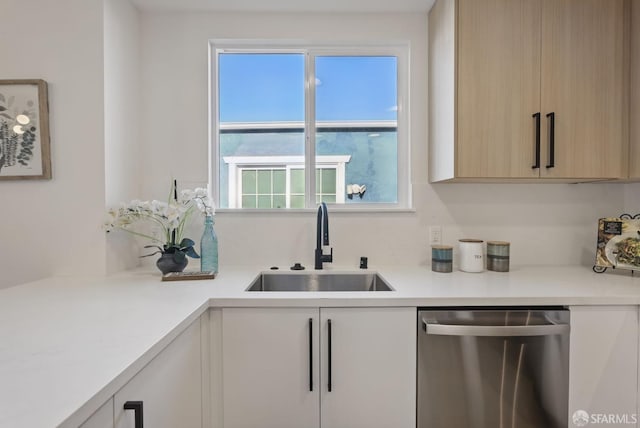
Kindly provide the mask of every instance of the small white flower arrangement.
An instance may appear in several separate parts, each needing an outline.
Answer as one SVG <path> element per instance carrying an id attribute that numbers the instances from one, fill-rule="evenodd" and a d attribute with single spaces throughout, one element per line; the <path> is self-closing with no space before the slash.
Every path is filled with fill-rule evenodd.
<path id="1" fill-rule="evenodd" d="M 167 202 L 155 200 L 149 201 L 132 200 L 116 209 L 110 209 L 106 212 L 108 217 L 104 225 L 107 232 L 116 229 L 120 229 L 137 236 L 151 240 L 155 245 L 146 245 L 145 248 L 155 248 L 159 250 L 141 257 L 157 254 L 172 253 L 175 263 L 184 263 L 186 256 L 199 259 L 199 256 L 193 247 L 196 242 L 183 236 L 187 221 L 195 210 L 207 216 L 215 215 L 215 208 L 206 188 L 197 188 L 193 190 L 182 190 L 178 198 L 175 180 L 171 190 L 172 195 Z M 147 229 L 135 230 L 136 224 L 147 223 L 152 226 L 153 234 L 146 233 Z"/>
<path id="2" fill-rule="evenodd" d="M 212 200 L 209 195 L 207 188 L 197 188 L 193 190 L 184 189 L 180 194 L 183 201 L 192 201 L 200 212 L 207 216 L 213 216 L 215 213 L 215 207 Z"/>

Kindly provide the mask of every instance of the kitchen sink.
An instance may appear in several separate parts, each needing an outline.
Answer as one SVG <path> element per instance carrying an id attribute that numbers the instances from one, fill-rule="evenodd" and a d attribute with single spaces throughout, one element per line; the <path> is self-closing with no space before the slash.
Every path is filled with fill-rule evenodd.
<path id="1" fill-rule="evenodd" d="M 310 292 L 316 291 L 338 292 L 349 291 L 356 292 L 395 291 L 378 273 L 364 273 L 356 272 L 352 273 L 316 272 L 311 272 L 261 273 L 257 277 L 246 290 L 250 292 Z"/>

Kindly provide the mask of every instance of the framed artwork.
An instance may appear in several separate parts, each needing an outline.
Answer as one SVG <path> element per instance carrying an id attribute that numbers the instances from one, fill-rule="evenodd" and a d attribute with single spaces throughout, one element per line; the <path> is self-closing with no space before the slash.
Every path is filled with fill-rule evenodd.
<path id="1" fill-rule="evenodd" d="M 601 218 L 598 222 L 598 233 L 596 253 L 596 261 L 593 270 L 599 273 L 603 272 L 608 268 L 617 268 L 635 271 L 640 270 L 640 215 L 632 216 L 628 214 L 624 214 L 619 217 Z"/>
<path id="2" fill-rule="evenodd" d="M 30 80 L 0 80 L 0 180 L 51 179 L 50 141 L 49 128 L 47 83 L 43 80 L 36 79 Z"/>

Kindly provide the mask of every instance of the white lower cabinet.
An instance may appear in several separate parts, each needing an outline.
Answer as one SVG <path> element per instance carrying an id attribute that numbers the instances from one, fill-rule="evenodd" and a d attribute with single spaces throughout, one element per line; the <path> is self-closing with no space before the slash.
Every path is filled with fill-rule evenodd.
<path id="1" fill-rule="evenodd" d="M 638 306 L 573 306 L 571 310 L 569 420 L 568 426 L 574 426 L 574 415 L 581 410 L 589 419 L 589 426 L 625 427 L 636 426 L 638 407 L 638 347 L 639 333 Z"/>
<path id="2" fill-rule="evenodd" d="M 222 385 L 224 428 L 319 428 L 319 376 L 317 350 L 319 345 L 318 332 L 318 309 L 308 308 L 223 308 L 222 313 Z M 313 383 L 310 388 L 310 375 Z"/>
<path id="3" fill-rule="evenodd" d="M 131 379 L 113 398 L 115 428 L 138 428 L 135 424 L 135 410 L 125 410 L 125 402 L 136 408 L 137 403 L 142 403 L 143 421 L 145 427 L 162 428 L 202 428 L 202 383 L 201 350 L 201 331 L 200 320 L 196 320 L 146 366 Z"/>
<path id="4" fill-rule="evenodd" d="M 416 421 L 416 308 L 224 308 L 222 312 L 222 402 L 224 428 L 377 428 L 414 428 Z"/>
<path id="5" fill-rule="evenodd" d="M 320 315 L 322 329 L 321 360 L 322 364 L 321 373 L 328 375 L 331 362 L 331 390 L 328 389 L 328 379 L 324 377 L 321 390 L 321 419 L 323 428 L 416 427 L 416 308 L 321 308 Z M 329 321 L 331 325 L 331 353 L 327 348 L 329 337 Z"/>

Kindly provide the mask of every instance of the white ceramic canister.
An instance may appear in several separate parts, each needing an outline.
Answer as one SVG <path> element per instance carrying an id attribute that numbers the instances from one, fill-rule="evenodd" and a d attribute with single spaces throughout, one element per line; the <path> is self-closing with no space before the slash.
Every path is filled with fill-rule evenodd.
<path id="1" fill-rule="evenodd" d="M 473 239 L 459 239 L 459 270 L 466 272 L 482 272 L 484 269 L 483 240 Z"/>

